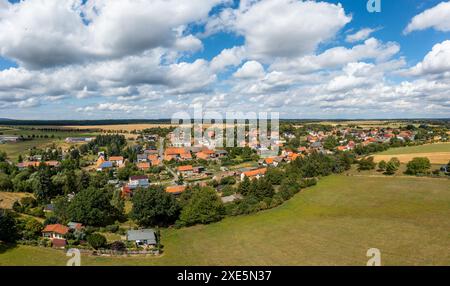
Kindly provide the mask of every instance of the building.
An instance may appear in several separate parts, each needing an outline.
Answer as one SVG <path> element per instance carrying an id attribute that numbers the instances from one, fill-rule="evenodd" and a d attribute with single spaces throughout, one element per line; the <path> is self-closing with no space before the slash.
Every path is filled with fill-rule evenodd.
<path id="1" fill-rule="evenodd" d="M 173 186 L 167 186 L 165 191 L 168 193 L 176 195 L 183 193 L 186 189 L 186 186 L 182 185 L 175 185 Z"/>
<path id="2" fill-rule="evenodd" d="M 53 247 L 64 248 L 67 243 L 67 242 L 64 236 L 69 232 L 69 227 L 59 224 L 51 224 L 53 225 L 48 225 L 42 230 L 42 234 L 44 238 L 48 238 L 52 241 L 52 245 Z"/>
<path id="3" fill-rule="evenodd" d="M 258 179 L 264 176 L 267 171 L 267 168 L 259 168 L 261 169 L 257 169 L 244 172 L 241 175 L 241 180 L 244 180 L 245 177 L 249 177 L 247 178 L 252 179 L 254 178 Z"/>
<path id="4" fill-rule="evenodd" d="M 131 189 L 141 188 L 145 188 L 149 186 L 149 180 L 147 176 L 143 175 L 139 176 L 131 176 L 129 179 L 128 187 Z"/>
<path id="5" fill-rule="evenodd" d="M 81 231 L 83 227 L 84 226 L 80 223 L 74 222 L 70 222 L 66 225 L 70 228 L 69 229 L 77 231 Z"/>
<path id="6" fill-rule="evenodd" d="M 129 241 L 133 242 L 139 247 L 145 247 L 145 248 L 154 246 L 157 244 L 156 235 L 153 229 L 142 229 L 140 230 L 129 230 L 126 237 L 127 241 Z"/>
<path id="7" fill-rule="evenodd" d="M 44 165 L 52 167 L 58 167 L 60 164 L 60 162 L 56 161 L 47 161 L 43 162 L 35 161 L 28 161 L 30 162 L 26 162 L 18 163 L 17 166 L 20 169 L 24 169 L 30 167 L 39 167 L 40 165 Z"/>
<path id="8" fill-rule="evenodd" d="M 146 162 L 140 162 L 136 164 L 138 169 L 141 170 L 145 171 L 150 169 L 150 163 Z"/>
<path id="9" fill-rule="evenodd" d="M 118 166 L 122 166 L 124 162 L 124 157 L 122 156 L 111 156 L 109 159 L 109 161 L 113 163 L 113 165 Z"/>
<path id="10" fill-rule="evenodd" d="M 86 137 L 69 137 L 65 139 L 65 142 L 68 143 L 81 143 L 90 142 L 95 139 L 94 138 Z"/>
<path id="11" fill-rule="evenodd" d="M 0 135 L 0 142 L 17 142 L 21 140 L 22 139 L 18 136 L 2 135 Z"/>
<path id="12" fill-rule="evenodd" d="M 179 166 L 177 169 L 177 173 L 180 175 L 190 175 L 192 174 L 194 170 L 193 171 L 193 167 L 192 165 L 188 165 L 186 166 Z"/>

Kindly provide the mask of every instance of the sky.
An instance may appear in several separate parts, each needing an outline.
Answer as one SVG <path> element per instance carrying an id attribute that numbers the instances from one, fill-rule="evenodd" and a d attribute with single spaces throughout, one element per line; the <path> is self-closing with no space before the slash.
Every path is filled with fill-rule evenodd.
<path id="1" fill-rule="evenodd" d="M 36 0 L 13 1 L 0 0 L 0 118 L 53 120 L 66 119 L 151 119 L 170 118 L 178 111 L 191 113 L 200 106 L 204 112 L 279 112 L 281 118 L 365 119 L 370 118 L 450 118 L 450 1 L 426 0 L 380 0 L 381 11 L 370 13 L 367 8 L 367 0 L 312 1 L 288 0 Z"/>

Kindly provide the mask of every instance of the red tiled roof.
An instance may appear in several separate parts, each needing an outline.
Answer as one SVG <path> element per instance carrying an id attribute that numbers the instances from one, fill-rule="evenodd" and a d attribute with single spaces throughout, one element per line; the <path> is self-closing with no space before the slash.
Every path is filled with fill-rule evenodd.
<path id="1" fill-rule="evenodd" d="M 266 173 L 267 172 L 267 168 L 260 168 L 262 169 L 258 169 L 245 172 L 243 174 L 248 177 L 254 177 L 252 176 L 262 175 Z"/>
<path id="2" fill-rule="evenodd" d="M 166 191 L 167 193 L 178 194 L 184 192 L 186 188 L 186 186 L 185 186 L 179 185 L 181 186 L 170 186 L 166 187 Z"/>
<path id="3" fill-rule="evenodd" d="M 184 171 L 191 171 L 193 170 L 193 166 L 192 165 L 189 165 L 185 166 L 180 166 L 176 169 L 181 172 Z"/>
<path id="4" fill-rule="evenodd" d="M 144 162 L 140 162 L 142 163 L 137 163 L 137 167 L 142 170 L 149 169 L 150 167 L 150 163 Z"/>
<path id="5" fill-rule="evenodd" d="M 122 156 L 111 156 L 109 159 L 109 161 L 123 161 L 124 159 L 124 157 Z"/>
<path id="6" fill-rule="evenodd" d="M 69 228 L 63 225 L 59 224 L 50 224 L 52 225 L 47 225 L 42 232 L 53 232 L 58 234 L 65 235 L 69 230 Z"/>

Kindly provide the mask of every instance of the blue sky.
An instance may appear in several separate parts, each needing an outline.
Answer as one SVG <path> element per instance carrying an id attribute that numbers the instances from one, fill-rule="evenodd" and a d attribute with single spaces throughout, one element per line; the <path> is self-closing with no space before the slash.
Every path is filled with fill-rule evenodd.
<path id="1" fill-rule="evenodd" d="M 201 106 L 204 111 L 227 112 L 279 112 L 281 118 L 367 118 L 450 117 L 450 1 L 381 0 L 382 12 L 370 14 L 366 8 L 367 0 L 314 1 L 286 0 L 237 1 L 225 0 L 147 0 L 110 2 L 105 0 L 40 0 L 12 1 L 0 0 L 0 117 L 23 119 L 169 118 L 177 111 L 193 112 L 193 106 Z"/>

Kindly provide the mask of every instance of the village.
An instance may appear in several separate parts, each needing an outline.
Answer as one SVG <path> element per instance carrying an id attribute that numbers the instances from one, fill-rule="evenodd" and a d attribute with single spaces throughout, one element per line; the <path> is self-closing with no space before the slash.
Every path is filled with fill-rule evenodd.
<path id="1" fill-rule="evenodd" d="M 277 147 L 268 147 L 249 137 L 258 138 L 258 132 L 245 132 L 246 141 L 240 142 L 233 147 L 215 147 L 214 132 L 205 132 L 208 137 L 198 141 L 193 140 L 181 144 L 175 140 L 173 128 L 158 129 L 158 135 L 150 130 L 132 131 L 128 140 L 122 134 L 102 134 L 95 137 L 67 137 L 64 141 L 71 147 L 64 149 L 34 150 L 17 163 L 8 162 L 21 173 L 50 172 L 54 182 L 61 172 L 65 175 L 60 194 L 44 195 L 36 200 L 26 199 L 16 202 L 15 210 L 30 214 L 30 205 L 36 215 L 46 218 L 45 226 L 40 231 L 41 238 L 47 241 L 44 245 L 61 248 L 83 245 L 88 233 L 90 238 L 89 245 L 100 252 L 106 245 L 105 237 L 96 233 L 97 228 L 92 228 L 83 215 L 79 216 L 84 222 L 70 220 L 71 215 L 64 219 L 57 216 L 66 215 L 65 210 L 80 193 L 83 176 L 92 182 L 86 186 L 101 184 L 97 187 L 118 199 L 122 214 L 115 217 L 112 221 L 123 215 L 123 205 L 128 204 L 135 208 L 136 194 L 152 188 L 159 188 L 176 202 L 185 200 L 184 196 L 191 200 L 193 190 L 212 189 L 220 203 L 220 214 L 210 222 L 223 218 L 224 209 L 235 215 L 275 207 L 291 197 L 299 189 L 315 184 L 315 177 L 329 174 L 316 166 L 312 175 L 303 175 L 303 179 L 291 179 L 284 173 L 293 172 L 291 165 L 301 168 L 309 162 L 310 158 L 320 165 L 330 156 L 338 161 L 351 161 L 389 148 L 444 141 L 448 141 L 448 133 L 436 132 L 430 129 L 408 127 L 396 128 L 377 127 L 365 128 L 360 127 L 308 125 L 297 127 L 283 123 L 280 132 L 270 132 L 269 142 Z M 159 254 L 161 249 L 159 233 L 154 227 L 158 222 L 144 223 L 124 228 L 117 220 L 115 224 L 103 223 L 103 232 L 116 232 L 119 239 L 109 247 L 117 251 L 136 251 L 132 253 Z M 81 181 L 74 187 L 67 186 L 71 179 L 67 174 Z M 349 165 L 339 162 L 333 168 L 349 169 Z M 179 225 L 188 225 L 207 222 L 193 220 Z M 4 136 L 2 140 L 20 140 L 20 137 Z M 250 203 L 248 198 L 257 196 L 257 201 Z M 43 214 L 35 210 L 42 207 Z M 253 195 L 247 190 L 254 188 Z M 143 219 L 136 215 L 135 220 Z M 92 180 L 100 180 L 97 184 Z"/>

